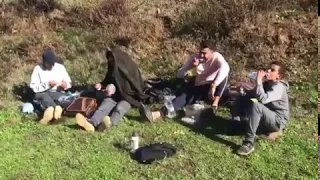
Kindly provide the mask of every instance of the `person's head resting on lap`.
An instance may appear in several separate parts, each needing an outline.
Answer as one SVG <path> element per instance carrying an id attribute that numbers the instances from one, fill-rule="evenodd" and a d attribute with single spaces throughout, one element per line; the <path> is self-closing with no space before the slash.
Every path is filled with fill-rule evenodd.
<path id="1" fill-rule="evenodd" d="M 213 42 L 206 40 L 205 40 L 201 42 L 200 45 L 199 49 L 199 53 L 201 57 L 204 61 L 209 61 L 213 59 L 213 53 L 216 52 L 216 44 Z"/>

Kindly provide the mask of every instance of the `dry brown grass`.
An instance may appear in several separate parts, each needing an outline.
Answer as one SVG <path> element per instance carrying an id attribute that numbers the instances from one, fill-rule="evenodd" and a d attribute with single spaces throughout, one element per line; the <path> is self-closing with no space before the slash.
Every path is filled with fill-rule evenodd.
<path id="1" fill-rule="evenodd" d="M 232 68 L 232 79 L 244 75 L 248 70 L 263 66 L 270 61 L 277 60 L 285 62 L 290 69 L 290 81 L 295 82 L 307 81 L 314 82 L 317 74 L 315 70 L 310 70 L 317 64 L 316 19 L 316 13 L 317 3 L 309 0 L 298 0 L 293 3 L 282 0 L 236 1 L 232 0 L 220 1 L 213 0 L 201 1 L 194 0 L 174 1 L 167 0 L 159 1 L 108 0 L 92 6 L 66 6 L 64 1 L 46 0 L 22 0 L 18 3 L 0 5 L 0 30 L 1 35 L 0 42 L 0 66 L 3 70 L 0 74 L 3 78 L 2 85 L 2 94 L 8 93 L 13 85 L 28 80 L 34 64 L 40 59 L 42 50 L 49 47 L 54 49 L 62 58 L 76 83 L 92 83 L 103 77 L 106 65 L 96 66 L 104 61 L 103 52 L 106 46 L 112 44 L 122 44 L 126 50 L 140 66 L 145 77 L 155 76 L 168 77 L 196 50 L 196 45 L 201 39 L 208 38 L 217 42 L 219 49 L 228 60 Z M 159 7 L 160 14 L 155 13 Z"/>

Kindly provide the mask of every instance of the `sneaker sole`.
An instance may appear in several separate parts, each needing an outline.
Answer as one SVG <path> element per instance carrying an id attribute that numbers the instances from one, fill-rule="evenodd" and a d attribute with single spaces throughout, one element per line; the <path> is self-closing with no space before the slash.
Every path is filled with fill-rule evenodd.
<path id="1" fill-rule="evenodd" d="M 91 124 L 87 122 L 86 118 L 81 114 L 77 114 L 76 117 L 76 122 L 79 126 L 84 128 L 86 131 L 90 132 L 94 132 L 94 128 Z"/>
<path id="2" fill-rule="evenodd" d="M 239 155 L 246 156 L 253 152 L 255 149 L 253 147 L 249 152 L 245 153 L 241 153 L 237 152 Z"/>
<path id="3" fill-rule="evenodd" d="M 53 111 L 49 113 L 51 114 L 49 115 L 46 115 L 47 112 L 49 114 L 48 109 L 44 112 L 44 116 L 43 117 L 39 122 L 41 124 L 46 125 L 51 121 L 53 120 L 53 115 L 54 117 L 53 113 L 54 113 L 54 110 L 53 107 L 51 111 Z"/>
<path id="4" fill-rule="evenodd" d="M 46 125 L 53 119 L 48 119 L 42 118 L 39 122 L 41 124 Z"/>
<path id="5" fill-rule="evenodd" d="M 105 132 L 107 130 L 111 127 L 111 121 L 109 116 L 106 116 L 102 121 L 99 129 L 101 132 Z"/>
<path id="6" fill-rule="evenodd" d="M 54 118 L 57 120 L 61 118 L 62 113 L 63 109 L 59 106 L 56 106 L 54 113 Z"/>

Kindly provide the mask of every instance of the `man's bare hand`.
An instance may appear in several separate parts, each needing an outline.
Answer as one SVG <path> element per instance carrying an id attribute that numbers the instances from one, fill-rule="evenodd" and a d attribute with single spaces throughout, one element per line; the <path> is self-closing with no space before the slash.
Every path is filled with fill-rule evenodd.
<path id="1" fill-rule="evenodd" d="M 194 57 L 196 58 L 193 59 L 193 64 L 194 66 L 198 66 L 200 62 L 199 58 Z"/>
<path id="2" fill-rule="evenodd" d="M 66 89 L 67 87 L 67 82 L 63 80 L 60 85 L 63 89 Z"/>
<path id="3" fill-rule="evenodd" d="M 52 87 L 56 86 L 57 84 L 57 82 L 53 80 L 51 81 L 49 81 L 49 86 Z"/>
<path id="4" fill-rule="evenodd" d="M 95 85 L 95 89 L 100 90 L 101 90 L 102 86 L 100 83 L 98 83 Z"/>

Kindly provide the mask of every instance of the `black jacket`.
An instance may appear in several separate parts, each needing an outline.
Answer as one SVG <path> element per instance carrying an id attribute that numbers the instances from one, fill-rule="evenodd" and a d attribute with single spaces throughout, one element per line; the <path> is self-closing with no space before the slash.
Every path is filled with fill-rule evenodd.
<path id="1" fill-rule="evenodd" d="M 140 107 L 140 102 L 144 101 L 148 96 L 143 92 L 146 88 L 140 72 L 137 65 L 131 59 L 128 54 L 122 51 L 118 48 L 112 49 L 112 53 L 114 57 L 114 63 L 112 64 L 108 62 L 108 71 L 103 81 L 101 82 L 102 86 L 106 86 L 110 83 L 115 83 L 117 93 L 119 93 L 120 99 L 129 102 L 132 106 L 136 107 Z"/>

